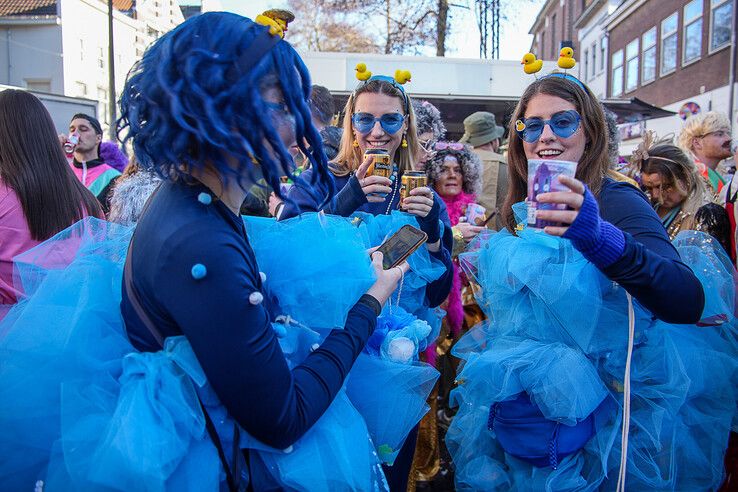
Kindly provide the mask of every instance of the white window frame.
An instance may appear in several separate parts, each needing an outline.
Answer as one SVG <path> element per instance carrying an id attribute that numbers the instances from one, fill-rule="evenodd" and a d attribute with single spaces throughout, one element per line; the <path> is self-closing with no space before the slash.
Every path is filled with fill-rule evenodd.
<path id="1" fill-rule="evenodd" d="M 702 56 L 702 42 L 704 25 L 703 16 L 704 9 L 703 6 L 703 0 L 692 0 L 692 1 L 683 6 L 683 16 L 684 22 L 682 30 L 682 67 L 687 66 L 700 60 Z M 687 28 L 700 21 L 699 39 L 700 43 L 699 55 L 688 60 L 686 59 L 687 47 Z M 692 4 L 699 4 L 700 8 L 700 14 L 687 19 L 687 8 Z"/>
<path id="2" fill-rule="evenodd" d="M 641 38 L 641 75 L 640 73 L 641 86 L 646 85 L 656 80 L 659 62 L 657 49 L 658 39 L 657 27 L 655 26 L 645 32 Z M 646 52 L 653 49 L 654 69 L 653 78 L 647 79 L 644 72 L 645 66 Z M 653 32 L 653 43 L 646 45 L 646 36 L 651 32 Z"/>
<path id="3" fill-rule="evenodd" d="M 624 74 L 624 87 L 623 89 L 626 94 L 635 90 L 639 87 L 640 73 L 640 38 L 638 37 L 626 45 L 625 51 Z M 636 62 L 635 71 L 636 73 L 635 86 L 628 86 L 628 76 L 630 72 L 630 64 L 634 59 Z M 634 54 L 628 58 L 628 51 L 631 50 Z M 635 46 L 635 48 L 631 47 Z"/>
<path id="4" fill-rule="evenodd" d="M 731 16 L 730 23 L 731 29 L 734 24 L 734 17 L 736 14 L 733 10 L 733 5 L 732 0 L 710 0 L 710 10 L 708 48 L 708 54 L 711 54 L 730 46 L 731 42 L 730 38 L 723 44 L 716 47 L 712 46 L 714 11 L 719 8 L 727 4 L 731 6 Z"/>
<path id="5" fill-rule="evenodd" d="M 584 49 L 584 75 L 583 80 L 588 82 L 589 78 L 589 64 L 590 62 L 589 53 L 588 49 Z"/>
<path id="6" fill-rule="evenodd" d="M 608 45 L 609 41 L 607 36 L 602 36 L 599 41 L 600 57 L 600 67 L 597 73 L 603 73 L 607 68 L 608 49 Z"/>
<path id="7" fill-rule="evenodd" d="M 624 52 L 622 48 L 614 53 L 611 58 L 611 65 L 612 65 L 610 81 L 610 93 L 612 97 L 619 97 L 624 94 L 624 87 L 625 83 L 624 78 Z M 619 68 L 621 72 L 619 77 L 620 81 L 620 90 L 616 94 L 614 85 L 616 78 L 615 73 Z M 616 63 L 616 58 L 620 59 Z"/>
<path id="8" fill-rule="evenodd" d="M 598 70 L 597 69 L 597 52 L 599 48 L 597 42 L 594 42 L 591 47 L 592 61 L 592 65 L 590 73 L 591 77 L 591 79 L 594 79 L 597 74 Z"/>
<path id="9" fill-rule="evenodd" d="M 678 45 L 679 47 L 679 31 L 678 27 L 679 19 L 679 11 L 676 11 L 661 21 L 661 34 L 659 40 L 660 47 L 659 66 L 659 72 L 660 76 L 668 75 L 676 71 L 680 61 L 675 59 L 674 68 L 666 71 L 664 69 L 664 62 L 663 64 L 665 50 L 664 49 L 664 44 L 665 40 L 673 35 L 676 36 L 676 42 L 677 48 L 674 55 L 678 58 L 679 52 Z M 665 22 L 675 16 L 676 16 L 676 28 L 672 31 L 664 32 L 664 26 Z"/>

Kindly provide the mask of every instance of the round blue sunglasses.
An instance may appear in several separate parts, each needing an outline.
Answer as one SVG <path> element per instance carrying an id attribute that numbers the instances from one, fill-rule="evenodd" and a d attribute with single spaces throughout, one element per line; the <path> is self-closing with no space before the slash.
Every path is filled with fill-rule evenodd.
<path id="1" fill-rule="evenodd" d="M 364 112 L 362 112 L 353 114 L 352 121 L 354 128 L 359 132 L 363 134 L 369 133 L 378 121 L 385 132 L 389 134 L 395 134 L 401 129 L 404 122 L 404 115 L 397 113 L 386 113 L 377 118 L 373 114 Z"/>
<path id="2" fill-rule="evenodd" d="M 580 125 L 581 117 L 577 111 L 573 110 L 567 110 L 555 114 L 548 120 L 544 120 L 540 118 L 534 118 L 520 119 L 515 122 L 515 129 L 518 134 L 525 142 L 532 143 L 536 141 L 542 133 L 546 125 L 549 125 L 553 133 L 561 138 L 569 138 L 576 132 Z"/>

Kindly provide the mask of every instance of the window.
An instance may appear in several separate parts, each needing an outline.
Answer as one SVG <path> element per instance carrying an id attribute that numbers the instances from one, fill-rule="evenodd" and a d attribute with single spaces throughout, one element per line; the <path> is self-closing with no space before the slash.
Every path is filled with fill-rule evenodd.
<path id="1" fill-rule="evenodd" d="M 79 47 L 80 61 L 84 61 L 85 44 L 83 39 L 80 39 L 79 42 Z"/>
<path id="2" fill-rule="evenodd" d="M 98 47 L 98 65 L 100 69 L 104 69 L 105 67 L 105 62 L 104 51 L 102 47 Z"/>
<path id="3" fill-rule="evenodd" d="M 556 46 L 557 38 L 556 27 L 557 15 L 553 14 L 552 18 L 551 27 L 551 41 L 552 55 L 552 59 L 558 58 L 558 54 L 556 51 Z"/>
<path id="4" fill-rule="evenodd" d="M 703 0 L 693 0 L 684 7 L 684 33 L 683 40 L 684 50 L 682 64 L 687 64 L 700 58 L 702 49 L 702 6 Z"/>
<path id="5" fill-rule="evenodd" d="M 637 88 L 638 84 L 639 60 L 639 37 L 626 45 L 626 66 L 625 81 L 626 79 L 625 88 L 626 92 L 629 92 Z"/>
<path id="6" fill-rule="evenodd" d="M 596 42 L 592 44 L 591 51 L 592 58 L 591 67 L 591 76 L 593 79 L 597 71 L 596 64 L 597 43 Z"/>
<path id="7" fill-rule="evenodd" d="M 676 69 L 677 61 L 677 46 L 678 36 L 677 32 L 678 22 L 678 12 L 676 12 L 661 22 L 661 75 L 672 72 Z"/>
<path id="8" fill-rule="evenodd" d="M 731 30 L 733 14 L 732 9 L 732 0 L 711 0 L 710 50 L 713 51 L 728 45 L 731 38 Z"/>
<path id="9" fill-rule="evenodd" d="M 590 62 L 589 58 L 589 54 L 588 50 L 584 50 L 584 67 L 583 80 L 587 81 L 588 80 L 589 68 L 589 62 Z"/>
<path id="10" fill-rule="evenodd" d="M 87 84 L 77 81 L 75 84 L 77 89 L 77 93 L 79 97 L 86 97 L 87 95 Z"/>
<path id="11" fill-rule="evenodd" d="M 611 95 L 615 97 L 621 95 L 623 91 L 623 50 L 619 50 L 612 55 L 612 72 Z"/>
<path id="12" fill-rule="evenodd" d="M 608 45 L 608 38 L 603 36 L 600 40 L 600 72 L 604 71 L 606 67 L 606 61 Z"/>
<path id="13" fill-rule="evenodd" d="M 641 83 L 642 85 L 655 80 L 656 72 L 656 26 L 645 32 L 642 37 L 642 66 Z"/>
<path id="14" fill-rule="evenodd" d="M 540 47 L 539 53 L 541 54 L 541 58 L 545 60 L 545 52 L 546 54 L 545 47 L 545 32 L 541 32 L 540 35 Z"/>

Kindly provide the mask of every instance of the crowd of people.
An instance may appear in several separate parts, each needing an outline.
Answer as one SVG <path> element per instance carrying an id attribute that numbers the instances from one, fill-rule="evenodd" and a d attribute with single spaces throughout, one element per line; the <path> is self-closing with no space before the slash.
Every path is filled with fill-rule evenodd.
<path id="1" fill-rule="evenodd" d="M 73 114 L 67 134 L 57 135 L 47 109 L 29 92 L 7 89 L 0 96 L 0 222 L 0 481 L 12 490 L 388 490 L 703 490 L 738 487 L 738 441 L 732 431 L 738 400 L 738 320 L 736 316 L 736 150 L 728 117 L 716 111 L 690 116 L 675 139 L 648 134 L 629 159 L 620 158 L 615 117 L 574 75 L 556 72 L 530 81 L 505 128 L 489 111 L 469 114 L 459 141 L 448 139 L 442 113 L 432 103 L 411 98 L 403 74 L 363 76 L 340 111 L 327 88 L 311 84 L 306 66 L 283 36 L 283 24 L 222 13 L 197 15 L 155 42 L 132 70 L 120 98 L 119 142 L 103 142 L 103 126 L 90 114 Z M 575 162 L 576 174 L 556 178 L 566 191 L 539 189 L 531 222 L 529 163 L 541 161 Z M 423 235 L 421 248 L 388 266 L 381 245 L 404 225 Z"/>

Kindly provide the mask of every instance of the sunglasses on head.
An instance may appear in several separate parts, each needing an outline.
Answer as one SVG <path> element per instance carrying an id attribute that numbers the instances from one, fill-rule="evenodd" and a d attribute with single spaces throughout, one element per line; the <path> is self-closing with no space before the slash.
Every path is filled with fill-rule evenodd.
<path id="1" fill-rule="evenodd" d="M 569 138 L 576 132 L 580 125 L 581 117 L 577 111 L 573 110 L 567 110 L 555 114 L 548 120 L 544 120 L 540 118 L 534 118 L 520 119 L 515 122 L 515 129 L 517 133 L 525 142 L 532 143 L 536 141 L 541 135 L 546 125 L 549 126 L 554 134 L 561 138 Z"/>
<path id="2" fill-rule="evenodd" d="M 435 143 L 434 150 L 441 151 L 449 149 L 451 150 L 460 151 L 464 149 L 464 144 L 456 142 L 449 142 L 441 141 Z"/>
<path id="3" fill-rule="evenodd" d="M 355 129 L 362 134 L 367 134 L 373 129 L 377 121 L 379 122 L 383 130 L 389 134 L 395 134 L 401 129 L 405 120 L 404 114 L 396 113 L 387 113 L 377 117 L 370 113 L 360 112 L 353 115 L 351 120 Z"/>

